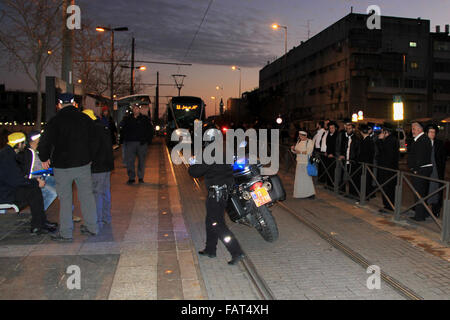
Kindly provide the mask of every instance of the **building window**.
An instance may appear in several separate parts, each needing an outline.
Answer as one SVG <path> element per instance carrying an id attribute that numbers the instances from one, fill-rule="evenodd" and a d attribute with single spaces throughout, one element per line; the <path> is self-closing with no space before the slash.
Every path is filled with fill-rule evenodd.
<path id="1" fill-rule="evenodd" d="M 414 48 L 418 47 L 417 46 L 417 42 L 410 41 L 412 42 L 409 43 L 409 47 Z"/>
<path id="2" fill-rule="evenodd" d="M 414 62 L 416 61 L 410 63 L 412 64 L 410 65 L 411 69 L 418 69 L 419 67 L 419 66 L 418 62 Z"/>

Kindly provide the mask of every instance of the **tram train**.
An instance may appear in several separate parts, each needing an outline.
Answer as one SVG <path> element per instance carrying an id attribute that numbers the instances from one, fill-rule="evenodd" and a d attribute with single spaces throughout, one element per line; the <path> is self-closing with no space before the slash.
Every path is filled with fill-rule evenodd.
<path id="1" fill-rule="evenodd" d="M 167 118 L 166 135 L 167 145 L 172 146 L 178 142 L 176 141 L 171 141 L 172 133 L 178 129 L 188 129 L 192 134 L 194 127 L 194 121 L 197 120 L 205 121 L 205 103 L 201 98 L 192 96 L 177 96 L 179 97 L 174 97 L 168 102 L 167 109 L 166 120 Z M 180 134 L 179 138 L 181 138 Z"/>

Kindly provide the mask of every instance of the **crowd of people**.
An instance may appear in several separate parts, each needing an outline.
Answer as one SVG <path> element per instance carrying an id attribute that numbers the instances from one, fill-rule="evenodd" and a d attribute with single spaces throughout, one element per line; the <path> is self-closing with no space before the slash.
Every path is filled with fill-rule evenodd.
<path id="1" fill-rule="evenodd" d="M 72 94 L 61 94 L 58 98 L 58 112 L 47 124 L 42 132 L 32 131 L 26 135 L 22 132 L 2 132 L 6 144 L 0 151 L 0 204 L 13 204 L 20 208 L 29 206 L 31 210 L 31 235 L 51 234 L 51 239 L 60 242 L 73 242 L 73 223 L 82 220 L 73 216 L 73 181 L 77 186 L 77 193 L 83 217 L 83 223 L 80 227 L 81 233 L 92 236 L 97 235 L 104 225 L 111 225 L 111 173 L 114 168 L 113 146 L 116 142 L 116 127 L 110 115 L 108 107 L 104 106 L 98 118 L 91 109 L 79 110 Z M 139 168 L 138 173 L 139 181 L 143 183 L 145 155 L 152 135 L 150 118 L 141 114 L 141 105 L 137 104 L 132 107 L 134 113 L 125 117 L 120 127 L 126 152 L 129 179 L 127 183 L 134 182 L 135 160 L 136 154 L 139 158 Z M 57 197 L 59 201 L 59 224 L 48 221 L 46 212 Z"/>
<path id="2" fill-rule="evenodd" d="M 315 191 L 312 177 L 308 175 L 307 165 L 311 158 L 318 158 L 322 163 L 318 165 L 319 182 L 326 184 L 329 188 L 334 188 L 335 176 L 339 182 L 340 192 L 345 192 L 346 184 L 342 182 L 347 181 L 349 186 L 349 196 L 359 199 L 359 193 L 361 189 L 361 163 L 375 165 L 372 170 L 382 188 L 383 207 L 379 212 L 386 213 L 393 213 L 395 201 L 396 172 L 399 168 L 400 150 L 398 137 L 396 128 L 392 124 L 385 123 L 380 130 L 374 130 L 374 124 L 362 124 L 357 129 L 355 123 L 345 119 L 341 131 L 336 121 L 318 121 L 315 133 L 310 139 L 306 130 L 299 130 L 297 143 L 291 147 L 291 152 L 295 153 L 297 163 L 294 186 L 294 197 L 314 199 Z M 442 185 L 422 177 L 444 180 L 447 155 L 443 141 L 437 138 L 438 126 L 431 124 L 425 126 L 418 122 L 412 122 L 412 140 L 408 146 L 407 161 L 409 171 L 415 174 L 412 179 L 412 183 L 418 194 L 423 198 L 437 190 Z M 434 215 L 439 217 L 442 206 L 442 192 L 438 192 L 426 200 Z M 415 215 L 412 219 L 422 221 L 429 217 L 428 211 L 421 203 L 415 206 Z M 366 195 L 375 196 L 374 190 L 376 186 L 371 174 L 366 174 Z M 341 161 L 341 166 L 337 167 L 337 161 Z M 328 173 L 323 171 L 327 168 Z"/>

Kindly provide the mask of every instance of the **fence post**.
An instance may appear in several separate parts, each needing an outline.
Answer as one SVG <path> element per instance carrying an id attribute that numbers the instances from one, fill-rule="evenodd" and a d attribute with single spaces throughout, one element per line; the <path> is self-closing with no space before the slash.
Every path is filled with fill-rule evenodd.
<path id="1" fill-rule="evenodd" d="M 450 243 L 450 208 L 449 189 L 450 185 L 448 181 L 446 184 L 446 189 L 445 194 L 442 194 L 445 196 L 443 200 L 442 223 L 442 231 L 441 238 L 442 242 L 446 244 Z"/>
<path id="2" fill-rule="evenodd" d="M 366 186 L 367 174 L 367 170 L 366 163 L 362 163 L 362 167 L 361 169 L 362 171 L 360 185 L 360 205 L 365 205 L 366 201 Z"/>
<path id="3" fill-rule="evenodd" d="M 400 221 L 401 215 L 402 198 L 403 174 L 401 171 L 397 171 L 397 181 L 395 189 L 394 218 L 395 221 Z"/>
<path id="4" fill-rule="evenodd" d="M 334 192 L 338 194 L 339 193 L 339 189 L 341 169 L 341 161 L 336 158 L 336 162 L 334 178 Z"/>

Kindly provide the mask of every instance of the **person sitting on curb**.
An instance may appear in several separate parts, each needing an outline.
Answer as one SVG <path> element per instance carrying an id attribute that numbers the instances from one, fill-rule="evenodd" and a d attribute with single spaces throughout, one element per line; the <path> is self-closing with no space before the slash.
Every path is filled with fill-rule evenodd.
<path id="1" fill-rule="evenodd" d="M 45 185 L 45 181 L 40 178 L 34 179 L 29 179 L 24 176 L 16 160 L 17 154 L 25 149 L 26 136 L 21 132 L 16 132 L 8 135 L 8 143 L 4 148 L 0 150 L 0 203 L 9 203 L 16 204 L 19 208 L 24 207 L 29 205 L 31 209 L 31 234 L 36 235 L 45 234 L 56 231 L 57 224 L 48 221 L 44 212 L 44 201 L 42 195 L 41 190 Z"/>

